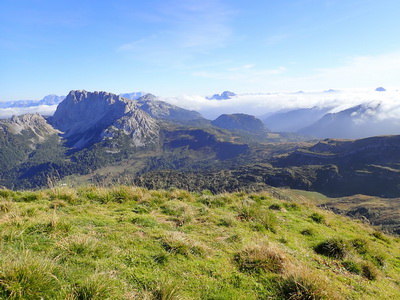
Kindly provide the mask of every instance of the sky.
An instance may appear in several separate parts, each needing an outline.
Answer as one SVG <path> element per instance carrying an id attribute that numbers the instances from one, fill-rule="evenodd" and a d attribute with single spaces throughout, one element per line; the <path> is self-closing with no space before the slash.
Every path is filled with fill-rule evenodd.
<path id="1" fill-rule="evenodd" d="M 238 93 L 254 93 L 312 91 L 322 91 L 327 89 L 374 88 L 381 86 L 394 89 L 400 86 L 400 39 L 398 33 L 400 26 L 400 0 L 254 0 L 148 0 L 144 1 L 126 0 L 11 0 L 0 0 L 0 101 L 27 99 L 40 99 L 49 94 L 66 95 L 70 90 L 83 89 L 90 91 L 102 90 L 118 94 L 136 91 L 144 91 L 165 97 L 179 97 L 183 102 L 185 98 L 178 95 L 204 96 L 228 90 Z"/>

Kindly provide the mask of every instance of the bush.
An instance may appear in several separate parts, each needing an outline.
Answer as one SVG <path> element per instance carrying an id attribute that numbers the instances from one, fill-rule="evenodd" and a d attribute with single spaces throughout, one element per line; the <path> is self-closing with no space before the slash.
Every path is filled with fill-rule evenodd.
<path id="1" fill-rule="evenodd" d="M 338 238 L 333 238 L 335 239 L 330 239 L 322 242 L 315 247 L 314 249 L 316 253 L 330 257 L 340 259 L 342 259 L 347 255 L 348 251 L 348 246 L 346 242 L 342 239 Z"/>
<path id="2" fill-rule="evenodd" d="M 248 272 L 253 273 L 259 273 L 267 271 L 276 273 L 280 273 L 283 271 L 286 260 L 286 256 L 284 255 L 283 251 L 275 247 L 272 247 L 268 245 L 253 245 L 255 246 L 250 246 L 235 255 L 234 260 L 238 266 L 240 271 Z"/>

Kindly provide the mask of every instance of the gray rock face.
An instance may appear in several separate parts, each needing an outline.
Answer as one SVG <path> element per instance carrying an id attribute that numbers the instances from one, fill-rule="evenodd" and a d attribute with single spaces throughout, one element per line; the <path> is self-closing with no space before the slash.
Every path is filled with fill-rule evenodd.
<path id="1" fill-rule="evenodd" d="M 146 94 L 138 99 L 136 103 L 137 103 L 138 107 L 147 113 L 154 118 L 158 119 L 162 119 L 172 121 L 179 123 L 194 120 L 204 120 L 200 113 L 195 111 L 187 110 L 171 104 L 158 100 L 157 97 L 151 94 Z"/>
<path id="2" fill-rule="evenodd" d="M 270 131 L 266 127 L 261 120 L 251 115 L 243 114 L 223 114 L 210 123 L 213 125 L 222 128 L 230 130 L 241 130 L 248 131 L 254 133 L 264 133 Z"/>
<path id="3" fill-rule="evenodd" d="M 136 103 L 117 95 L 105 92 L 71 91 L 64 101 L 60 103 L 51 121 L 53 126 L 63 132 L 63 136 L 69 141 L 71 146 L 77 148 L 83 148 L 104 139 L 110 139 L 122 132 L 131 138 L 131 144 L 138 147 L 147 145 L 148 143 L 157 141 L 159 136 L 159 128 L 155 120 L 138 107 Z"/>

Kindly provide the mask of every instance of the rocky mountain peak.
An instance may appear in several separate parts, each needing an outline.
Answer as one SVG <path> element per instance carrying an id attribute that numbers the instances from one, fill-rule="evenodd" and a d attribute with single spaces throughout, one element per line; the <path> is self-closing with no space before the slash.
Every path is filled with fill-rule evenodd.
<path id="1" fill-rule="evenodd" d="M 138 107 L 137 103 L 114 94 L 106 92 L 90 92 L 82 90 L 83 91 L 71 91 L 63 102 L 60 103 L 51 121 L 52 125 L 63 132 L 65 138 L 69 139 L 71 146 L 78 148 L 82 148 L 106 138 L 114 137 L 118 130 L 132 137 L 132 144 L 136 146 L 141 146 L 145 145 L 148 139 L 155 140 L 158 135 L 158 126 L 155 121 L 145 112 Z"/>
<path id="2" fill-rule="evenodd" d="M 138 102 L 152 101 L 156 101 L 157 99 L 158 98 L 154 95 L 150 93 L 148 93 L 144 95 L 139 98 L 138 97 Z"/>

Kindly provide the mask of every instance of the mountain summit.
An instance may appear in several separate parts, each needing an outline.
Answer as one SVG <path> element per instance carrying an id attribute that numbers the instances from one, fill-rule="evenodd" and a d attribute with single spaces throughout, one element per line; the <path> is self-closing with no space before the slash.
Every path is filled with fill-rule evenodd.
<path id="1" fill-rule="evenodd" d="M 145 146 L 149 141 L 153 142 L 157 140 L 159 127 L 154 119 L 150 117 L 147 113 L 140 109 L 136 103 L 117 95 L 105 92 L 89 92 L 84 91 L 71 91 L 68 95 L 65 100 L 60 103 L 54 115 L 51 119 L 51 124 L 57 129 L 63 132 L 63 137 L 67 139 L 69 146 L 76 148 L 83 148 L 105 139 L 114 137 L 122 131 L 125 135 L 130 137 L 132 146 Z"/>

